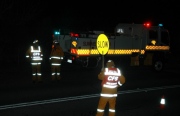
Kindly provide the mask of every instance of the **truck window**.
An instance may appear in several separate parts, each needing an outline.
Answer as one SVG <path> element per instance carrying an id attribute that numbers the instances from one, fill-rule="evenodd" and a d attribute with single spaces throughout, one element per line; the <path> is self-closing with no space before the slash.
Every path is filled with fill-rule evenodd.
<path id="1" fill-rule="evenodd" d="M 158 34 L 157 30 L 149 30 L 149 39 L 153 40 L 151 39 L 156 40 L 158 39 Z"/>
<path id="2" fill-rule="evenodd" d="M 166 45 L 169 45 L 169 41 L 170 43 L 169 38 L 169 33 L 166 31 L 162 31 L 161 34 L 161 42 Z"/>

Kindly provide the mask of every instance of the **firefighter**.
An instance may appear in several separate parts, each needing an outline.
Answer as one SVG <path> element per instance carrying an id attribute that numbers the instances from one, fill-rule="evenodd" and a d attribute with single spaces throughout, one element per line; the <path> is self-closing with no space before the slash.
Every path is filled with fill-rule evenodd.
<path id="1" fill-rule="evenodd" d="M 30 61 L 32 66 L 32 79 L 33 83 L 38 82 L 42 82 L 41 66 L 41 65 L 43 58 L 43 53 L 38 41 L 39 40 L 34 40 L 33 42 L 33 46 L 32 44 L 28 50 L 27 49 L 26 55 L 26 59 L 27 57 Z"/>
<path id="2" fill-rule="evenodd" d="M 102 116 L 104 115 L 104 111 L 107 103 L 109 103 L 109 115 L 107 116 L 115 116 L 115 108 L 117 95 L 117 91 L 118 87 L 122 86 L 125 82 L 125 78 L 121 73 L 119 68 L 116 68 L 114 62 L 112 60 L 108 60 L 108 62 L 106 64 L 107 67 L 102 69 L 102 70 L 98 75 L 98 79 L 102 80 L 102 88 L 99 101 L 98 105 L 97 110 L 96 116 Z"/>
<path id="3" fill-rule="evenodd" d="M 60 73 L 61 67 L 61 63 L 63 59 L 64 55 L 64 53 L 58 41 L 56 40 L 54 40 L 52 45 L 52 49 L 50 55 L 51 69 L 51 77 L 52 81 L 59 80 L 61 79 Z"/>

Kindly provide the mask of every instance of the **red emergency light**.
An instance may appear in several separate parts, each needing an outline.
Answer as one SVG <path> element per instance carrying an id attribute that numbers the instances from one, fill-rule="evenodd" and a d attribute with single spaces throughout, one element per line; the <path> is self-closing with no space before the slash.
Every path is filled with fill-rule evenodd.
<path id="1" fill-rule="evenodd" d="M 145 25 L 144 26 L 148 28 L 152 25 L 148 22 L 143 24 Z"/>
<path id="2" fill-rule="evenodd" d="M 79 37 L 79 35 L 80 34 L 76 33 L 71 32 L 70 35 L 72 37 Z"/>

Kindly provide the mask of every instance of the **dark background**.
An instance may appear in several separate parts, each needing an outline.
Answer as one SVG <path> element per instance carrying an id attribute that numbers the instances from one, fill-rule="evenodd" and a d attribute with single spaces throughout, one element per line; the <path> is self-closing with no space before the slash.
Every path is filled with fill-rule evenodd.
<path id="1" fill-rule="evenodd" d="M 0 63 L 2 64 L 6 63 L 19 65 L 25 63 L 25 53 L 26 51 L 35 39 L 39 40 L 43 50 L 45 58 L 45 62 L 47 60 L 50 52 L 52 39 L 52 35 L 55 30 L 62 29 L 101 30 L 112 32 L 118 23 L 137 23 L 142 24 L 147 21 L 151 21 L 152 25 L 156 25 L 161 22 L 165 28 L 169 29 L 170 34 L 171 38 L 171 49 L 172 53 L 178 53 L 178 44 L 180 41 L 178 36 L 180 23 L 179 24 L 178 3 L 172 0 L 158 0 L 144 1 L 140 0 L 132 1 L 123 0 L 114 2 L 115 1 L 102 1 L 104 2 L 96 1 L 62 1 L 52 0 L 48 1 L 40 0 L 2 0 L 0 3 Z"/>

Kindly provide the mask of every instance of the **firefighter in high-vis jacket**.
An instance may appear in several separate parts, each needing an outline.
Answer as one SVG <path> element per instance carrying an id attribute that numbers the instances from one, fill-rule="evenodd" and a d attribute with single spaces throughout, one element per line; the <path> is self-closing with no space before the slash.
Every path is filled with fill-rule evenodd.
<path id="1" fill-rule="evenodd" d="M 38 40 L 34 40 L 33 42 L 33 46 L 32 44 L 28 50 L 27 50 L 26 54 L 26 58 L 28 58 L 31 63 L 32 67 L 32 80 L 34 83 L 37 82 L 42 82 L 42 76 L 41 69 L 41 65 L 43 58 L 43 53 L 41 48 L 38 42 Z"/>
<path id="2" fill-rule="evenodd" d="M 64 53 L 58 41 L 56 40 L 54 40 L 52 45 L 52 49 L 50 55 L 51 69 L 51 77 L 52 81 L 59 80 L 61 79 L 60 71 L 61 69 L 61 63 L 63 59 L 64 55 Z"/>
<path id="3" fill-rule="evenodd" d="M 107 67 L 103 69 L 102 70 L 98 75 L 98 79 L 102 80 L 102 88 L 99 101 L 98 105 L 97 110 L 96 116 L 102 116 L 104 115 L 104 111 L 107 103 L 109 103 L 109 115 L 107 116 L 115 116 L 115 108 L 117 95 L 117 91 L 118 87 L 122 86 L 125 82 L 125 78 L 121 73 L 120 69 L 115 67 L 115 65 L 113 61 L 112 60 L 108 60 L 107 65 L 106 63 Z"/>

